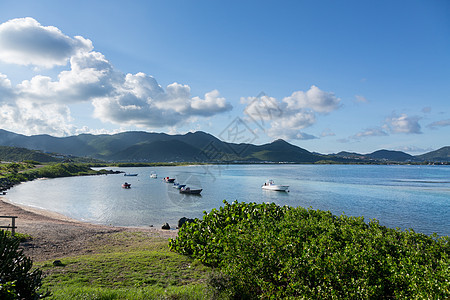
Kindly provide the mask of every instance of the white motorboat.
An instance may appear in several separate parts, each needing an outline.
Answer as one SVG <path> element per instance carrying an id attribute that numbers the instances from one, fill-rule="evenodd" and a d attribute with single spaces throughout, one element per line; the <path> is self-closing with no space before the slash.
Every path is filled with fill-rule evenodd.
<path id="1" fill-rule="evenodd" d="M 288 185 L 281 185 L 275 184 L 273 180 L 267 180 L 264 184 L 263 186 L 262 184 L 262 189 L 270 190 L 275 191 L 288 191 L 289 187 Z"/>
<path id="2" fill-rule="evenodd" d="M 157 174 L 153 172 L 150 176 L 150 178 L 157 178 Z"/>

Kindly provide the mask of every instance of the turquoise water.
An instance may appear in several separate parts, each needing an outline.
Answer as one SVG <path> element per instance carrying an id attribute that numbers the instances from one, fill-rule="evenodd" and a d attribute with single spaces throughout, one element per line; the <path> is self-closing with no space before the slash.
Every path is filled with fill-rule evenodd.
<path id="1" fill-rule="evenodd" d="M 190 218 L 201 217 L 205 211 L 220 207 L 224 199 L 230 202 L 237 200 L 241 202 L 273 202 L 282 205 L 309 207 L 315 209 L 328 210 L 337 215 L 344 213 L 349 216 L 364 216 L 366 220 L 377 218 L 382 225 L 394 228 L 410 229 L 427 234 L 435 232 L 441 235 L 450 235 L 450 167 L 442 166 L 321 165 L 222 165 L 220 166 L 189 166 L 175 167 L 119 168 L 128 173 L 139 173 L 137 177 L 125 177 L 121 175 L 92 176 L 38 180 L 18 185 L 9 191 L 7 196 L 12 202 L 42 208 L 60 213 L 79 220 L 95 223 L 122 226 L 159 226 L 167 221 L 172 226 L 176 226 L 178 219 L 185 216 Z M 201 196 L 179 194 L 177 190 L 161 180 L 165 176 L 175 177 L 179 182 L 204 189 Z M 290 185 L 290 193 L 261 190 L 261 186 L 266 179 L 274 179 L 276 183 Z M 132 184 L 131 189 L 122 189 L 121 184 L 126 181 Z M 158 179 L 149 178 L 152 171 L 158 173 Z"/>

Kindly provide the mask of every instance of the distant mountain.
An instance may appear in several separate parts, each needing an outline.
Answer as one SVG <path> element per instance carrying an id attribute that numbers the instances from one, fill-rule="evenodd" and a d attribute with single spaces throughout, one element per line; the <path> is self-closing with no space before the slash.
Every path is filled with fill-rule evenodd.
<path id="1" fill-rule="evenodd" d="M 406 153 L 400 151 L 384 150 L 379 150 L 372 153 L 364 155 L 372 159 L 385 161 L 400 162 L 417 161 L 417 159 L 413 156 Z"/>
<path id="2" fill-rule="evenodd" d="M 169 162 L 196 161 L 196 157 L 200 153 L 199 149 L 181 141 L 175 140 L 165 140 L 161 141 L 156 141 L 134 145 L 114 154 L 110 158 L 117 161 L 124 160 L 125 157 L 128 162 L 138 161 L 139 162 Z"/>
<path id="3" fill-rule="evenodd" d="M 335 155 L 335 156 L 344 158 L 359 159 L 363 159 L 366 157 L 362 154 L 351 152 L 342 151 L 336 154 Z"/>
<path id="4" fill-rule="evenodd" d="M 75 136 L 57 138 L 47 135 L 25 136 L 0 129 L 0 145 L 20 147 L 47 152 L 52 152 L 83 157 L 90 157 L 98 159 L 113 161 L 167 162 L 174 161 L 180 162 L 184 161 L 213 162 L 259 162 L 263 161 L 278 162 L 315 162 L 322 159 L 319 155 L 313 154 L 306 150 L 288 143 L 282 140 L 278 140 L 264 145 L 242 144 L 226 143 L 207 133 L 199 131 L 182 135 L 170 135 L 162 133 L 135 132 L 124 132 L 112 135 L 99 135 L 83 134 Z"/>
<path id="5" fill-rule="evenodd" d="M 450 146 L 446 146 L 434 151 L 429 152 L 421 155 L 415 156 L 419 159 L 425 161 L 444 162 L 450 162 Z"/>
<path id="6" fill-rule="evenodd" d="M 137 131 L 126 132 L 110 135 L 104 134 L 100 135 L 84 134 L 66 137 L 55 137 L 48 135 L 27 136 L 6 131 L 0 129 L 0 145 L 25 148 L 32 150 L 36 150 L 46 153 L 56 153 L 81 157 L 88 157 L 107 161 L 166 162 L 273 162 L 312 163 L 323 160 L 346 163 L 356 162 L 361 163 L 378 161 L 403 162 L 426 160 L 435 161 L 449 161 L 450 146 L 419 156 L 415 157 L 401 151 L 379 150 L 369 154 L 363 154 L 344 152 L 332 155 L 323 155 L 311 152 L 280 139 L 270 143 L 262 145 L 229 143 L 222 141 L 210 134 L 201 131 L 179 135 L 170 135 L 163 133 L 153 133 Z"/>
<path id="7" fill-rule="evenodd" d="M 281 139 L 279 139 L 271 143 L 259 146 L 251 145 L 244 145 L 248 147 L 241 154 L 248 160 L 261 161 L 284 162 L 315 162 L 321 160 L 321 156 L 312 153 L 304 149 L 291 144 Z"/>

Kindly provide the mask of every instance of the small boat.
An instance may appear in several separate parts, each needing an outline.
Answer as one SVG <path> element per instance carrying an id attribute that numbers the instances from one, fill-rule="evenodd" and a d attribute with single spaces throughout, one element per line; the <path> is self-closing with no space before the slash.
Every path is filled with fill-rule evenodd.
<path id="1" fill-rule="evenodd" d="M 174 183 L 173 188 L 180 189 L 186 187 L 186 185 L 184 184 Z"/>
<path id="2" fill-rule="evenodd" d="M 150 178 L 157 178 L 157 174 L 153 172 L 152 172 L 150 176 Z"/>
<path id="3" fill-rule="evenodd" d="M 197 194 L 197 195 L 201 193 L 202 191 L 202 189 L 192 189 L 189 187 L 183 187 L 181 188 L 180 189 L 180 193 L 187 194 Z"/>
<path id="4" fill-rule="evenodd" d="M 138 176 L 138 174 L 136 173 L 125 173 L 124 176 Z"/>
<path id="5" fill-rule="evenodd" d="M 264 184 L 263 186 L 262 184 L 262 189 L 270 190 L 275 191 L 288 191 L 289 186 L 287 185 L 281 185 L 275 184 L 273 180 L 267 180 Z"/>
<path id="6" fill-rule="evenodd" d="M 122 184 L 122 187 L 127 189 L 131 188 L 131 184 L 126 182 Z"/>
<path id="7" fill-rule="evenodd" d="M 174 183 L 175 179 L 176 178 L 173 178 L 165 177 L 163 180 L 168 183 Z"/>

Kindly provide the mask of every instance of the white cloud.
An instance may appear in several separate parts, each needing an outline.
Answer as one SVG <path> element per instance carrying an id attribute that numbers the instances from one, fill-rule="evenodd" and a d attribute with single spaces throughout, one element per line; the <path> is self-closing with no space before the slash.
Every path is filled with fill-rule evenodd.
<path id="1" fill-rule="evenodd" d="M 93 104 L 95 117 L 105 122 L 109 122 L 123 126 L 137 126 L 145 128 L 156 128 L 177 125 L 192 121 L 196 117 L 209 117 L 232 109 L 232 105 L 215 90 L 205 93 L 203 98 L 191 95 L 189 86 L 176 83 L 170 84 L 164 90 L 153 77 L 143 73 L 131 74 L 124 74 L 114 69 L 113 65 L 99 52 L 95 52 L 91 42 L 81 37 L 70 38 L 55 27 L 44 27 L 32 18 L 10 20 L 0 25 L 0 59 L 9 63 L 49 67 L 68 64 L 69 69 L 61 71 L 56 79 L 47 76 L 37 75 L 13 87 L 6 75 L 0 74 L 0 105 L 7 105 L 1 119 L 3 127 L 25 133 L 47 133 L 64 135 L 86 129 L 78 129 L 71 125 L 69 105 L 84 102 Z"/>
<path id="2" fill-rule="evenodd" d="M 383 130 L 384 129 L 377 127 L 373 127 L 375 128 L 369 128 L 350 137 L 348 138 L 352 139 L 359 140 L 366 137 L 385 136 L 389 135 Z"/>
<path id="3" fill-rule="evenodd" d="M 127 74 L 125 77 L 125 82 L 115 87 L 114 94 L 106 97 L 97 97 L 92 101 L 95 108 L 94 115 L 98 118 L 103 121 L 126 125 L 133 125 L 141 127 L 152 128 L 171 126 L 185 122 L 191 121 L 194 116 L 210 116 L 231 110 L 232 106 L 223 98 L 219 97 L 219 92 L 215 90 L 205 94 L 205 98 L 195 97 L 192 98 L 189 86 L 176 83 L 171 84 L 167 86 L 165 91 L 158 84 L 155 79 L 142 73 L 135 74 L 137 75 Z"/>
<path id="4" fill-rule="evenodd" d="M 392 133 L 421 134 L 421 127 L 419 123 L 420 117 L 414 116 L 410 117 L 405 114 L 401 114 L 400 116 L 394 115 L 390 117 L 386 118 L 385 123 L 383 127 L 384 129 L 389 131 Z"/>
<path id="5" fill-rule="evenodd" d="M 297 91 L 290 96 L 286 97 L 279 101 L 275 98 L 264 95 L 260 97 L 241 98 L 241 103 L 247 104 L 246 108 L 244 112 L 263 129 L 268 123 L 271 127 L 267 130 L 267 134 L 273 138 L 277 138 L 296 139 L 301 140 L 318 138 L 300 131 L 315 124 L 317 120 L 317 114 L 327 114 L 339 108 L 340 104 L 340 99 L 330 92 L 326 92 L 313 85 L 307 92 Z"/>
<path id="6" fill-rule="evenodd" d="M 317 137 L 300 131 L 292 128 L 286 128 L 282 127 L 277 124 L 273 125 L 268 131 L 268 135 L 274 138 L 289 140 L 306 140 L 317 139 Z"/>
<path id="7" fill-rule="evenodd" d="M 341 100 L 334 95 L 334 93 L 322 91 L 317 86 L 312 85 L 309 90 L 305 92 L 301 91 L 295 91 L 291 96 L 283 98 L 283 102 L 287 103 L 287 109 L 297 110 L 300 109 L 310 109 L 316 112 L 321 113 L 329 113 L 335 110 L 339 107 Z"/>
<path id="8" fill-rule="evenodd" d="M 81 51 L 85 52 L 93 49 L 91 41 L 79 36 L 71 38 L 63 34 L 58 28 L 51 26 L 43 26 L 32 18 L 29 17 L 10 20 L 4 23 L 0 24 L 0 60 L 9 63 L 24 65 L 31 65 L 49 68 L 58 65 L 65 65 L 70 57 Z"/>
<path id="9" fill-rule="evenodd" d="M 232 108 L 231 104 L 227 103 L 225 98 L 219 97 L 219 91 L 215 90 L 205 94 L 204 100 L 198 97 L 192 98 L 191 107 L 193 115 L 210 116 L 223 112 L 231 110 Z"/>
<path id="10" fill-rule="evenodd" d="M 69 123 L 71 120 L 70 112 L 67 107 L 56 104 L 42 105 L 36 105 L 32 103 L 24 101 L 19 101 L 14 104 L 5 104 L 0 107 L 0 123 L 3 129 L 21 129 L 16 131 L 29 135 L 33 134 L 46 133 L 58 136 L 62 136 L 70 134 L 75 128 Z"/>
<path id="11" fill-rule="evenodd" d="M 442 120 L 431 123 L 427 125 L 428 128 L 435 129 L 438 127 L 443 127 L 450 126 L 450 119 L 445 119 L 447 120 Z"/>
<path id="12" fill-rule="evenodd" d="M 0 74 L 0 104 L 5 103 L 9 103 L 13 101 L 14 93 L 12 87 L 11 82 L 7 77 L 7 76 L 1 73 Z"/>

